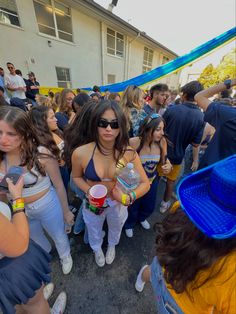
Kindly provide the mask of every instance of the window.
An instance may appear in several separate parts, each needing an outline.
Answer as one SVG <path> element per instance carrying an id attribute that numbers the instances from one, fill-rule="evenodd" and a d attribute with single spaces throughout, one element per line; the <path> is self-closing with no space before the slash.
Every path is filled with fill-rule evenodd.
<path id="1" fill-rule="evenodd" d="M 150 49 L 146 47 L 144 47 L 144 51 L 143 64 L 143 73 L 145 73 L 151 70 L 152 69 L 153 55 L 153 50 Z"/>
<path id="2" fill-rule="evenodd" d="M 169 62 L 170 60 L 168 57 L 164 56 L 163 55 L 162 61 L 162 65 Z"/>
<path id="3" fill-rule="evenodd" d="M 18 26 L 20 26 L 19 17 L 18 18 L 17 7 L 15 1 L 16 0 L 0 0 L 0 22 L 7 24 Z"/>
<path id="4" fill-rule="evenodd" d="M 57 80 L 58 82 L 58 87 L 66 88 L 70 88 L 72 87 L 70 73 L 70 69 L 68 68 L 56 67 Z"/>
<path id="5" fill-rule="evenodd" d="M 107 77 L 107 83 L 110 84 L 114 84 L 115 82 L 115 80 L 116 76 L 112 74 L 108 74 Z"/>
<path id="6" fill-rule="evenodd" d="M 34 5 L 36 17 L 39 29 L 39 32 L 58 38 L 68 41 L 73 42 L 72 34 L 72 30 L 71 13 L 70 8 L 59 2 L 55 0 L 34 0 Z"/>
<path id="7" fill-rule="evenodd" d="M 124 36 L 121 34 L 111 29 L 107 28 L 107 53 L 113 55 L 121 57 L 125 56 L 124 55 Z"/>

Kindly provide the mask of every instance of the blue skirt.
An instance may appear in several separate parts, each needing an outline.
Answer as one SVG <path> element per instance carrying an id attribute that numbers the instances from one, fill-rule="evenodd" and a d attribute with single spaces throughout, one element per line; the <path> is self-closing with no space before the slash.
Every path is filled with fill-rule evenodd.
<path id="1" fill-rule="evenodd" d="M 36 291 L 43 285 L 41 284 L 50 282 L 50 275 L 51 269 L 49 264 L 51 259 L 50 255 L 39 246 L 31 240 L 27 251 L 21 256 L 14 258 L 3 257 L 0 261 L 0 307 L 4 314 L 15 314 L 15 306 L 18 304 L 26 304 L 30 298 L 34 296 Z"/>

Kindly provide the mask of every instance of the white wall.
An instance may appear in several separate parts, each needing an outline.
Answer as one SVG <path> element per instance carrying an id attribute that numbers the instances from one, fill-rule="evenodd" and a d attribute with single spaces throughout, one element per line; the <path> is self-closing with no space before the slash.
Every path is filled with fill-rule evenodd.
<path id="1" fill-rule="evenodd" d="M 101 82 L 101 57 L 100 26 L 99 22 L 83 14 L 76 10 L 72 9 L 72 25 L 73 29 L 74 43 L 69 43 L 44 35 L 39 35 L 35 13 L 32 1 L 24 0 L 18 0 L 17 5 L 22 28 L 21 29 L 2 24 L 0 24 L 0 38 L 1 46 L 0 50 L 1 60 L 1 65 L 6 69 L 5 63 L 9 61 L 13 63 L 15 67 L 20 69 L 25 77 L 29 70 L 35 72 L 37 78 L 42 85 L 47 86 L 57 86 L 57 80 L 55 66 L 65 67 L 70 68 L 73 88 L 90 85 Z M 52 47 L 47 46 L 50 39 Z M 31 59 L 35 59 L 35 63 L 31 63 Z"/>
<path id="2" fill-rule="evenodd" d="M 125 80 L 136 76 L 142 74 L 143 55 L 145 43 L 138 38 L 125 36 L 125 53 L 123 58 L 108 55 L 106 51 L 106 28 L 110 26 L 93 18 L 88 16 L 80 11 L 77 5 L 71 9 L 72 19 L 73 39 L 73 43 L 64 41 L 45 35 L 39 34 L 34 8 L 32 0 L 16 0 L 21 26 L 21 28 L 14 27 L 4 24 L 0 24 L 0 65 L 8 72 L 6 68 L 6 62 L 10 61 L 14 64 L 16 68 L 20 69 L 26 78 L 29 71 L 33 71 L 42 86 L 57 86 L 57 80 L 55 66 L 64 67 L 70 69 L 72 84 L 73 88 L 107 84 L 107 74 L 115 74 L 117 83 Z M 153 67 L 159 66 L 161 54 L 155 47 L 153 47 L 154 53 Z M 49 40 L 52 43 L 50 48 L 48 44 Z M 102 27 L 102 36 L 101 33 L 101 25 Z"/>

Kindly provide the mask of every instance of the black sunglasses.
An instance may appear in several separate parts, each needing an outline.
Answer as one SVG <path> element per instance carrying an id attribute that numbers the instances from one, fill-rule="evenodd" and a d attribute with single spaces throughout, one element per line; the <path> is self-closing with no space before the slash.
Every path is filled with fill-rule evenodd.
<path id="1" fill-rule="evenodd" d="M 107 126 L 110 125 L 111 129 L 118 129 L 119 127 L 118 121 L 108 121 L 104 119 L 100 119 L 98 122 L 98 127 L 105 128 L 109 127 Z"/>

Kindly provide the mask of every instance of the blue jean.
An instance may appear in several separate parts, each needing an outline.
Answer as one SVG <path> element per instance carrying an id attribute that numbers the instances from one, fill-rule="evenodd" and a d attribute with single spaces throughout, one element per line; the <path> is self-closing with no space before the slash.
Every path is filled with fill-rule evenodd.
<path id="1" fill-rule="evenodd" d="M 51 248 L 51 245 L 46 236 L 43 229 L 45 229 L 48 234 L 53 240 L 60 258 L 61 259 L 67 257 L 70 253 L 70 246 L 67 234 L 66 234 L 63 214 L 63 210 L 60 203 L 58 196 L 54 188 L 52 186 L 48 193 L 35 202 L 25 205 L 26 214 L 28 218 L 30 230 L 30 238 L 43 248 L 45 251 L 50 252 Z"/>
<path id="2" fill-rule="evenodd" d="M 75 221 L 74 227 L 73 229 L 75 234 L 78 234 L 84 230 L 84 241 L 87 245 L 89 243 L 88 238 L 88 233 L 83 217 L 82 210 L 83 204 L 81 204 L 78 214 Z M 76 195 L 78 197 L 82 200 L 84 199 L 85 195 L 85 193 L 80 189 L 78 187 L 74 182 L 72 177 L 70 177 L 70 188 Z"/>
<path id="3" fill-rule="evenodd" d="M 160 314 L 184 314 L 184 313 L 177 304 L 167 288 L 166 285 L 162 269 L 158 261 L 157 257 L 154 257 L 154 258 L 151 265 L 151 283 L 154 291 L 156 304 L 157 306 L 157 313 Z"/>
<path id="4" fill-rule="evenodd" d="M 157 192 L 157 188 L 159 180 L 157 176 L 152 183 L 151 186 L 150 190 L 143 196 L 135 201 L 132 205 L 128 207 L 128 217 L 125 223 L 124 228 L 127 229 L 133 229 L 135 225 L 137 222 L 141 222 L 147 219 L 153 212 L 155 208 L 155 204 Z"/>

